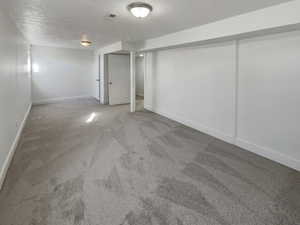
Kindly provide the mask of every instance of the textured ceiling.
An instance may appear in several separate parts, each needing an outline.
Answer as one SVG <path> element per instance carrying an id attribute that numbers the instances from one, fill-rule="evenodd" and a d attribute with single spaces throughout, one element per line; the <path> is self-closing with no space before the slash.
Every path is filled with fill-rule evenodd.
<path id="1" fill-rule="evenodd" d="M 24 35 L 32 44 L 41 45 L 80 48 L 79 41 L 82 34 L 86 34 L 94 43 L 93 47 L 100 47 L 120 40 L 127 41 L 136 41 L 159 36 L 184 29 L 204 24 L 258 9 L 288 1 L 286 0 L 146 0 L 146 2 L 151 4 L 154 9 L 153 13 L 147 18 L 142 20 L 135 18 L 127 11 L 126 6 L 133 1 L 127 0 L 0 0 L 1 8 L 6 11 Z M 106 16 L 112 12 L 118 16 L 114 19 L 110 19 Z"/>

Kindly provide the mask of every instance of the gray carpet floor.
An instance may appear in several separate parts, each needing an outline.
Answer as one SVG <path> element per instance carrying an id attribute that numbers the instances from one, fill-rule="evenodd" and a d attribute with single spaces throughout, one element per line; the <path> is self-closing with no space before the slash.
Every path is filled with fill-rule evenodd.
<path id="1" fill-rule="evenodd" d="M 0 225 L 7 225 L 217 225 L 291 225 L 300 224 L 300 173 L 296 171 L 199 132 L 151 112 L 129 113 L 129 105 L 111 107 L 100 105 L 91 98 L 33 107 L 0 196 Z"/>

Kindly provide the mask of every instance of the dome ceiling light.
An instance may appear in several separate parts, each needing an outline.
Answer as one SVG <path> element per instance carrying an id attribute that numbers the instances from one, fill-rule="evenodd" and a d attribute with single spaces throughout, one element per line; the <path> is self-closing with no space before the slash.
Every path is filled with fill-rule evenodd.
<path id="1" fill-rule="evenodd" d="M 82 46 L 86 47 L 91 46 L 92 42 L 88 40 L 86 35 L 83 35 L 80 43 L 81 43 Z"/>
<path id="2" fill-rule="evenodd" d="M 148 16 L 153 9 L 154 8 L 150 5 L 146 3 L 140 2 L 135 2 L 128 5 L 127 8 L 135 17 L 140 18 L 144 18 Z"/>
<path id="3" fill-rule="evenodd" d="M 82 40 L 81 43 L 82 46 L 87 47 L 91 45 L 93 43 L 90 41 L 86 40 Z"/>

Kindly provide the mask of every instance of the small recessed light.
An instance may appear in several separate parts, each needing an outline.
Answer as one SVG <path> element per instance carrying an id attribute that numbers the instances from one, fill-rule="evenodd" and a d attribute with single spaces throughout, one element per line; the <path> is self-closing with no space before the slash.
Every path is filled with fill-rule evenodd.
<path id="1" fill-rule="evenodd" d="M 135 2 L 128 5 L 127 8 L 135 17 L 140 18 L 144 18 L 148 16 L 153 9 L 154 8 L 150 5 L 146 3 L 140 2 Z"/>

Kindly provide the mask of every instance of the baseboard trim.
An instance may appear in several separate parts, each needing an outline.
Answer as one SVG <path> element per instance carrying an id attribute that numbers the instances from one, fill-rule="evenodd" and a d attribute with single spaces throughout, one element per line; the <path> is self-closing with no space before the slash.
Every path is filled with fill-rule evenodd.
<path id="1" fill-rule="evenodd" d="M 235 142 L 235 145 L 242 148 L 261 156 L 262 156 L 271 160 L 279 163 L 286 166 L 294 169 L 298 171 L 300 171 L 300 160 L 295 159 L 283 154 L 279 153 L 279 152 L 269 148 L 257 145 L 245 140 L 238 138 L 237 138 Z"/>
<path id="2" fill-rule="evenodd" d="M 155 111 L 153 111 L 151 106 L 145 104 L 145 101 L 144 104 L 144 108 L 149 111 L 153 112 Z"/>
<path id="3" fill-rule="evenodd" d="M 231 144 L 234 143 L 234 137 L 226 134 L 220 131 L 213 129 L 207 127 L 203 125 L 191 120 L 185 119 L 180 116 L 172 114 L 159 110 L 151 108 L 152 107 L 144 107 L 148 110 L 156 113 L 166 117 L 183 124 L 199 131 L 215 137 L 220 139 Z"/>
<path id="4" fill-rule="evenodd" d="M 161 115 L 178 122 L 195 129 L 199 131 L 220 139 L 224 141 L 232 144 L 254 153 L 286 166 L 294 169 L 300 172 L 300 160 L 295 159 L 288 156 L 280 153 L 272 149 L 254 144 L 248 141 L 239 138 L 235 139 L 235 137 L 227 135 L 222 132 L 212 129 L 197 123 L 197 122 L 185 119 L 177 115 L 173 115 L 169 113 L 154 109 L 151 106 L 147 105 L 145 109 Z"/>
<path id="5" fill-rule="evenodd" d="M 32 105 L 31 103 L 28 108 L 17 132 L 16 136 L 7 156 L 1 169 L 0 174 L 0 190 L 1 190 L 6 177 L 7 173 L 8 170 L 14 155 L 18 145 L 22 132 L 24 128 L 30 112 Z"/>
<path id="6" fill-rule="evenodd" d="M 54 98 L 41 100 L 35 101 L 34 100 L 33 105 L 39 105 L 55 103 L 69 100 L 81 99 L 88 98 L 95 98 L 93 97 L 88 95 L 85 95 L 81 96 L 74 96 L 70 97 Z"/>

